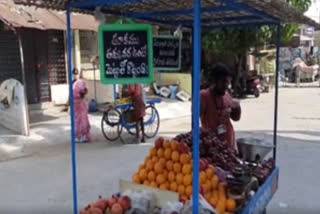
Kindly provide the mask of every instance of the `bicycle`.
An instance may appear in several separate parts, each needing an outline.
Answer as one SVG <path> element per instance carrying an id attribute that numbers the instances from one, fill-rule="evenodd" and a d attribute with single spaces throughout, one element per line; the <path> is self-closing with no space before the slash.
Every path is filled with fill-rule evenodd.
<path id="1" fill-rule="evenodd" d="M 124 129 L 131 135 L 136 135 L 136 122 L 131 121 L 127 121 L 128 119 L 124 116 L 128 113 L 133 110 L 132 104 L 119 104 L 121 105 L 109 106 L 108 108 L 103 114 L 101 122 L 101 127 L 102 133 L 106 139 L 112 142 L 118 140 L 121 136 Z M 145 137 L 149 139 L 155 137 L 159 131 L 160 123 L 160 119 L 158 111 L 155 106 L 155 104 L 160 103 L 162 99 L 151 99 L 146 102 L 146 114 L 144 118 Z"/>

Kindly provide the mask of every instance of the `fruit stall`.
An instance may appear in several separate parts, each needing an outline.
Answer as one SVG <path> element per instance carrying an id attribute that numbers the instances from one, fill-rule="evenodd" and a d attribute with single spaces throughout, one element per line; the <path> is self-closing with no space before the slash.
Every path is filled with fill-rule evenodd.
<path id="1" fill-rule="evenodd" d="M 68 66 L 70 101 L 73 208 L 74 214 L 78 213 L 77 169 L 72 84 L 72 35 L 70 14 L 72 10 L 83 12 L 95 12 L 97 17 L 106 14 L 118 17 L 126 17 L 131 19 L 121 19 L 114 24 L 102 24 L 99 29 L 99 46 L 101 81 L 105 84 L 151 83 L 154 79 L 153 72 L 153 66 L 152 27 L 149 23 L 185 30 L 192 31 L 193 56 L 192 77 L 192 132 L 179 134 L 174 139 L 158 138 L 145 156 L 145 160 L 137 168 L 132 176 L 132 181 L 120 181 L 118 193 L 105 198 L 101 196 L 95 201 L 80 210 L 81 214 L 93 214 L 108 213 L 115 214 L 130 213 L 149 214 L 153 213 L 164 214 L 203 214 L 208 213 L 225 214 L 229 213 L 250 214 L 266 213 L 266 207 L 277 189 L 279 170 L 276 166 L 278 100 L 278 81 L 280 30 L 280 24 L 284 22 L 294 22 L 314 25 L 315 24 L 285 2 L 262 0 L 160 0 L 57 0 L 53 1 L 37 0 L 21 0 L 24 4 L 53 9 L 66 10 Z M 199 120 L 200 106 L 201 38 L 201 30 L 206 30 L 222 28 L 260 27 L 266 25 L 273 26 L 277 29 L 276 54 L 276 69 L 274 127 L 274 136 L 273 145 L 266 145 L 254 139 L 240 139 L 238 143 L 240 156 L 229 150 L 226 144 L 222 142 L 213 134 L 200 128 Z M 141 25 L 131 20 L 146 22 Z M 180 60 L 167 60 L 171 63 Z M 272 150 L 272 156 L 267 154 Z"/>

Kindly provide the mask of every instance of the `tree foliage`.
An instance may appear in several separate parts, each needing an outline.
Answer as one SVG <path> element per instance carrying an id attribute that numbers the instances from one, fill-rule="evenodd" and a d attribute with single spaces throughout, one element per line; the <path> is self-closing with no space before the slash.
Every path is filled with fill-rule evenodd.
<path id="1" fill-rule="evenodd" d="M 202 37 L 202 43 L 204 51 L 211 54 L 216 55 L 220 54 L 233 56 L 236 62 L 236 67 L 232 69 L 235 71 L 234 78 L 234 88 L 238 87 L 240 77 L 245 64 L 244 61 L 247 53 L 251 48 L 260 46 L 267 43 L 274 43 L 276 40 L 276 28 L 274 27 L 265 26 L 260 28 L 253 28 L 231 29 L 224 29 L 207 32 L 204 33 Z M 289 43 L 293 36 L 297 31 L 300 25 L 294 24 L 284 24 L 281 28 L 281 43 L 284 44 Z M 305 12 L 310 6 L 312 4 L 312 0 L 287 0 L 288 3 L 295 7 L 301 12 Z"/>
<path id="2" fill-rule="evenodd" d="M 216 54 L 235 53 L 242 53 L 252 47 L 256 47 L 265 43 L 274 43 L 276 36 L 276 27 L 270 27 L 266 26 L 261 28 L 228 29 L 217 30 L 209 32 L 204 33 L 202 39 L 203 43 L 203 47 L 205 51 Z M 281 28 L 281 42 L 284 44 L 289 43 L 293 36 L 297 31 L 300 25 L 294 24 L 284 24 Z M 287 2 L 296 8 L 301 12 L 305 12 L 309 8 L 312 3 L 312 0 L 287 0 Z"/>

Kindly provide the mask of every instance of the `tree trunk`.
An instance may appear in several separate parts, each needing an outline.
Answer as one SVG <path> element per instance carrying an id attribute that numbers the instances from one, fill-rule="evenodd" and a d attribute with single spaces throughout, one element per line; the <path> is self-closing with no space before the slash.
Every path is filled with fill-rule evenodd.
<path id="1" fill-rule="evenodd" d="M 238 54 L 234 56 L 235 58 L 236 65 L 235 72 L 233 76 L 233 84 L 234 92 L 236 96 L 242 96 L 244 88 L 243 84 L 240 81 L 240 77 L 242 76 L 243 68 L 243 60 L 245 57 L 246 56 L 242 54 Z"/>

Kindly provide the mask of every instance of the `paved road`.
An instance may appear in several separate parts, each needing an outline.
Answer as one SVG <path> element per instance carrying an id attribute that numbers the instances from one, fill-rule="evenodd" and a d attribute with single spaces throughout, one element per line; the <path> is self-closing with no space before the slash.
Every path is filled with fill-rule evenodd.
<path id="1" fill-rule="evenodd" d="M 279 117 L 278 162 L 280 169 L 280 188 L 268 209 L 269 213 L 279 214 L 286 213 L 320 213 L 320 203 L 318 202 L 320 194 L 320 182 L 318 178 L 320 174 L 318 164 L 320 160 L 320 101 L 319 103 L 320 93 L 319 89 L 282 89 L 280 94 Z M 49 147 L 43 147 L 42 151 L 34 153 L 30 156 L 0 163 L 0 213 L 72 213 L 70 149 L 68 144 L 64 143 Z M 98 131 L 94 131 L 98 142 L 86 145 L 77 145 L 79 204 L 82 208 L 87 202 L 95 199 L 99 194 L 106 195 L 118 191 L 118 179 L 130 179 L 132 173 L 142 161 L 151 143 L 140 145 L 129 145 L 111 144 L 104 142 Z M 258 136 L 272 142 L 273 114 L 273 94 L 267 94 L 258 99 L 250 99 L 242 100 L 243 116 L 242 121 L 236 124 L 237 136 Z M 190 117 L 181 117 L 173 120 L 162 121 L 161 135 L 172 136 L 184 131 L 190 130 Z M 48 136 L 57 140 L 59 135 L 65 135 L 64 128 L 60 128 Z M 99 126 L 98 117 L 92 117 L 93 124 Z M 190 107 L 180 111 L 190 111 Z M 52 131 L 57 129 L 52 125 Z"/>

